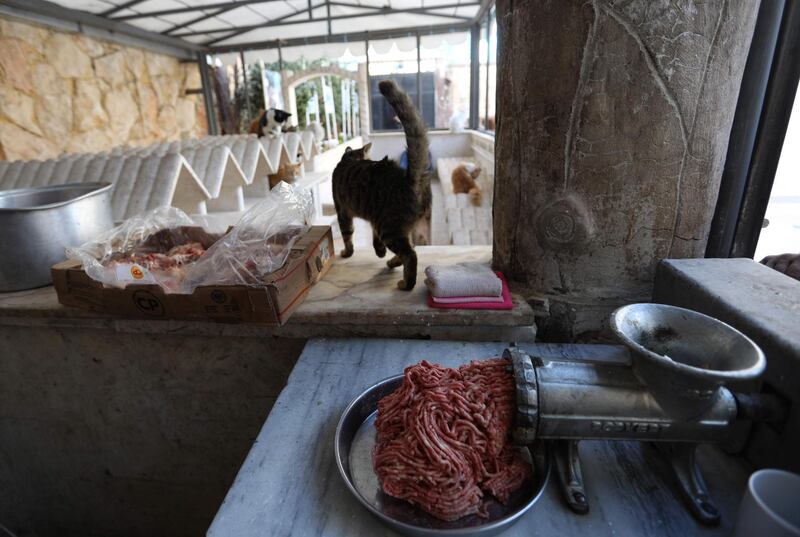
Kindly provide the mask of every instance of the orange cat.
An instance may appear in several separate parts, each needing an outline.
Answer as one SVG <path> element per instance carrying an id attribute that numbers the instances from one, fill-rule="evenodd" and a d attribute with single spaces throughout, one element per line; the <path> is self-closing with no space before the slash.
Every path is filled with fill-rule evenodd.
<path id="1" fill-rule="evenodd" d="M 482 202 L 482 195 L 480 187 L 476 182 L 476 178 L 481 174 L 481 168 L 473 164 L 460 164 L 453 170 L 451 179 L 454 194 L 465 193 L 469 195 L 472 204 L 476 206 L 480 206 Z"/>

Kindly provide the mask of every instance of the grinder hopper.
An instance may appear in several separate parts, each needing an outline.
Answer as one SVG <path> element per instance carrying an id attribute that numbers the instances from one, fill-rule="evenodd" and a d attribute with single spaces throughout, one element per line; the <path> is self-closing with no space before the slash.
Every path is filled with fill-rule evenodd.
<path id="1" fill-rule="evenodd" d="M 697 420 L 713 405 L 721 393 L 720 389 L 725 383 L 756 379 L 766 367 L 765 355 L 753 341 L 736 329 L 716 319 L 694 311 L 667 305 L 641 303 L 618 308 L 611 316 L 611 327 L 615 335 L 631 351 L 633 372 L 641 382 L 645 384 L 662 409 L 673 418 L 683 421 Z"/>

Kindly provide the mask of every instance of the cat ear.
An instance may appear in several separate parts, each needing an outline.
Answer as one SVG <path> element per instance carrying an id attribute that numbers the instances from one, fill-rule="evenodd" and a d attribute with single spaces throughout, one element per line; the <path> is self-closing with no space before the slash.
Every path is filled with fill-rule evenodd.
<path id="1" fill-rule="evenodd" d="M 371 142 L 363 146 L 363 148 L 364 152 L 368 152 L 371 148 L 372 144 Z"/>
<path id="2" fill-rule="evenodd" d="M 345 153 L 348 153 L 352 151 L 352 148 L 349 146 L 348 145 L 345 149 Z"/>

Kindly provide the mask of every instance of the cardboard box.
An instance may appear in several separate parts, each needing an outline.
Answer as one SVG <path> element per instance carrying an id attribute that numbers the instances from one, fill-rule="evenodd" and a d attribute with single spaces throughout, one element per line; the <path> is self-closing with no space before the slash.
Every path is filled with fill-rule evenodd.
<path id="1" fill-rule="evenodd" d="M 53 266 L 51 270 L 54 285 L 61 304 L 103 313 L 141 319 L 209 320 L 228 323 L 254 323 L 268 325 L 283 325 L 302 302 L 312 286 L 323 277 L 333 263 L 334 251 L 332 232 L 330 226 L 314 226 L 295 243 L 284 266 L 267 277 L 263 288 L 242 285 L 198 287 L 192 295 L 166 294 L 159 285 L 130 284 L 123 289 L 108 287 L 90 278 L 82 269 L 79 261 L 69 260 Z"/>

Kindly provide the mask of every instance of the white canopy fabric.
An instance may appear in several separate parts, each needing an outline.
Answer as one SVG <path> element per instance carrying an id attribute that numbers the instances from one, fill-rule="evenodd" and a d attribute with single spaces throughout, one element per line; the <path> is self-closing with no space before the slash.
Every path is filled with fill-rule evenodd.
<path id="1" fill-rule="evenodd" d="M 341 34 L 398 30 L 408 30 L 411 34 L 415 29 L 441 26 L 445 31 L 448 26 L 467 23 L 479 11 L 479 0 L 239 0 L 226 2 L 221 0 L 59 0 L 53 0 L 64 7 L 85 11 L 117 21 L 124 22 L 154 32 L 161 33 L 213 48 L 281 40 L 299 40 Z M 349 43 L 323 45 L 330 54 L 344 54 Z M 402 40 L 396 40 L 396 46 L 401 50 L 416 46 L 415 42 L 410 45 Z M 293 53 L 287 49 L 285 56 L 288 60 Z M 358 52 L 351 50 L 352 55 L 359 56 Z"/>

